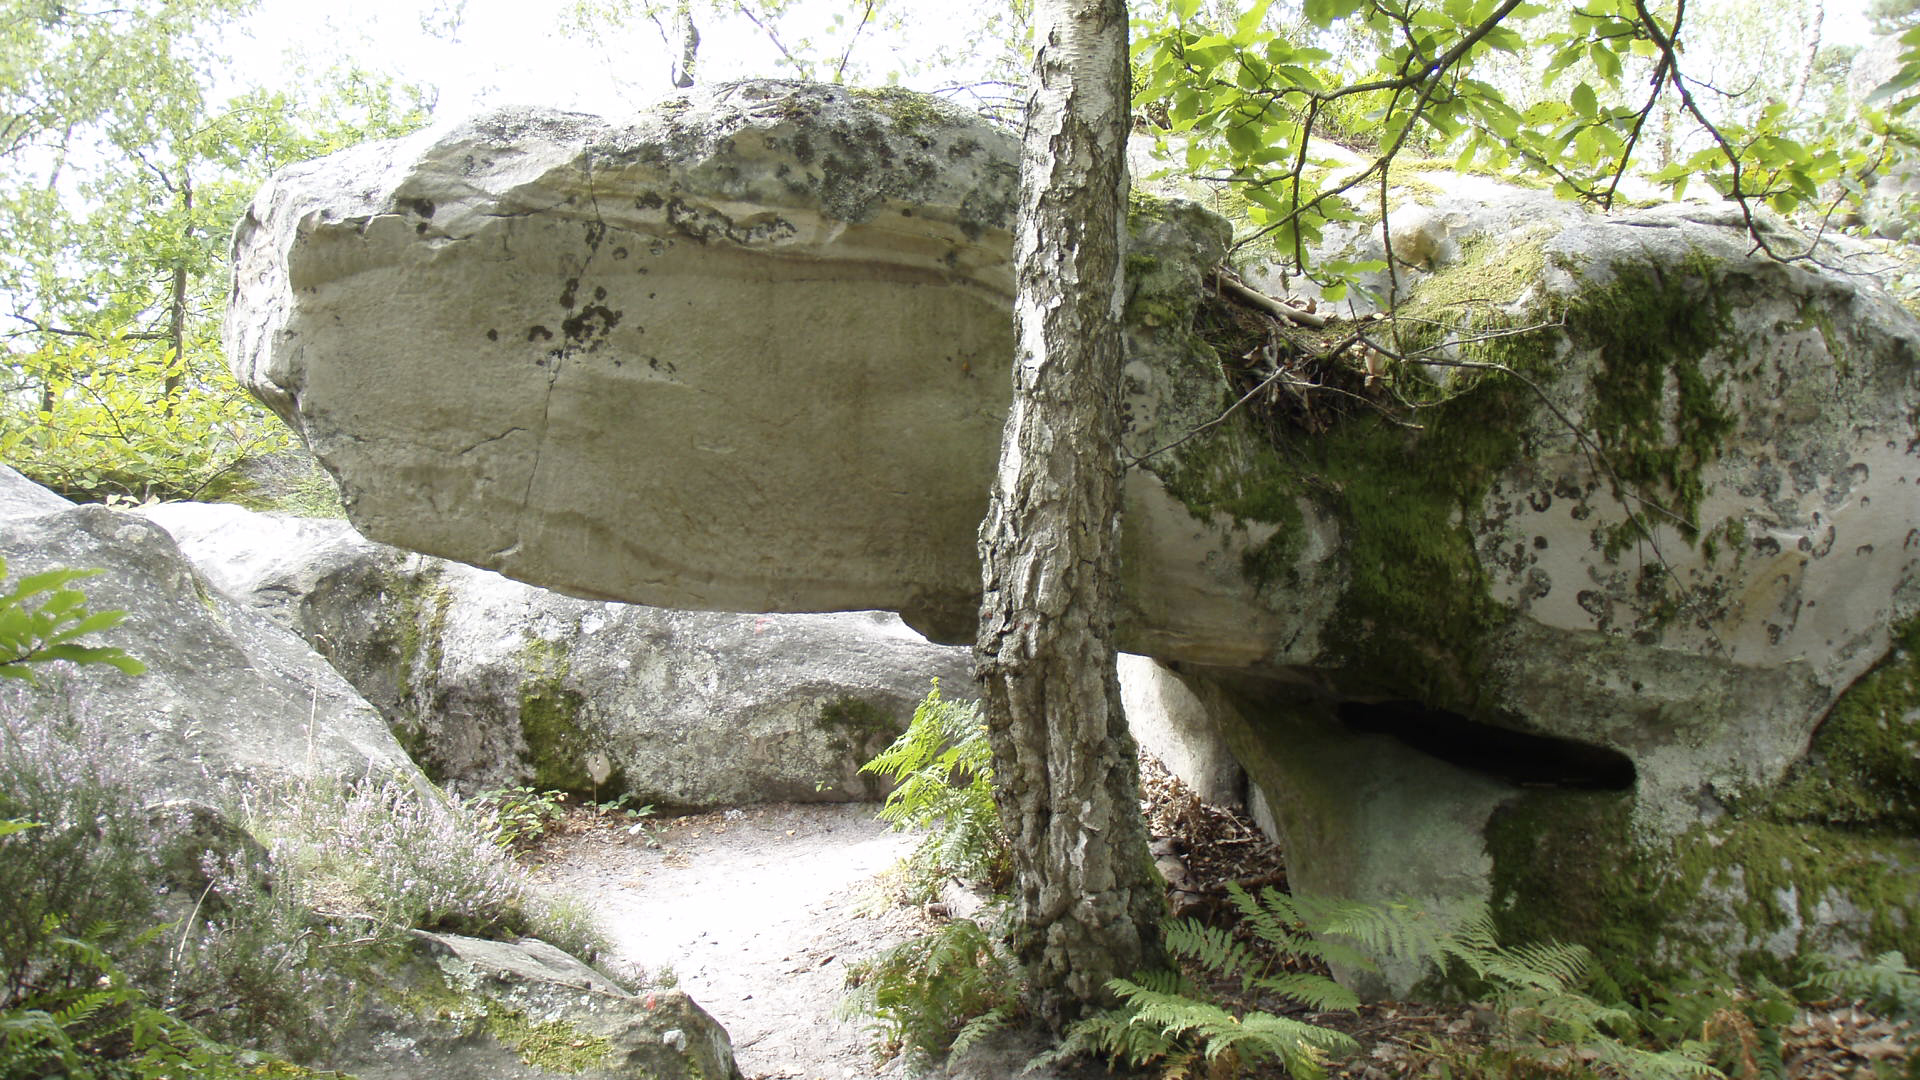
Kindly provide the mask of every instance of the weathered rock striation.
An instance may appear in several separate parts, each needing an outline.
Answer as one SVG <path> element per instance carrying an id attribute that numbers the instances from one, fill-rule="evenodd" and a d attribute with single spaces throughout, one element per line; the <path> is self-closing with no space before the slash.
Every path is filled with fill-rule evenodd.
<path id="1" fill-rule="evenodd" d="M 374 704 L 431 777 L 469 792 L 523 783 L 676 809 L 701 809 L 761 802 L 878 799 L 885 788 L 858 767 L 893 740 L 937 677 L 957 692 L 971 681 L 966 651 L 929 644 L 888 613 L 760 616 L 676 611 L 567 597 L 473 568 L 367 541 L 343 521 L 266 515 L 223 504 L 173 503 L 145 509 L 216 584 L 306 638 Z"/>
<path id="2" fill-rule="evenodd" d="M 1890 822 L 1913 802 L 1912 761 L 1837 738 L 1828 710 L 1871 668 L 1905 662 L 1892 646 L 1920 611 L 1916 321 L 1867 275 L 1757 253 L 1736 209 L 1688 204 L 1608 215 L 1484 185 L 1398 217 L 1398 333 L 1342 321 L 1321 346 L 1358 332 L 1410 360 L 1300 360 L 1293 380 L 1223 417 L 1251 384 L 1314 345 L 1247 331 L 1207 298 L 1201 280 L 1225 252 L 1226 224 L 1188 205 L 1141 202 L 1128 254 L 1127 506 L 1121 644 L 1239 696 L 1249 740 L 1298 740 L 1255 777 L 1296 852 L 1296 879 L 1359 895 L 1415 888 L 1527 901 L 1577 932 L 1605 922 L 1532 885 L 1564 861 L 1632 864 L 1717 901 L 1719 915 L 1667 907 L 1645 921 L 1738 922 L 1704 947 L 1776 955 L 1809 945 L 1781 926 L 1836 926 L 1847 904 L 1866 913 L 1841 940 L 1906 942 L 1919 921 L 1847 884 L 1872 865 L 1910 887 L 1920 853 Z M 264 191 L 242 229 L 229 335 L 237 371 L 306 435 L 367 535 L 579 593 L 678 606 L 761 611 L 885 607 L 942 636 L 966 637 L 976 588 L 973 542 L 1007 393 L 1006 226 L 1014 164 L 1008 139 L 917 97 L 752 82 L 673 102 L 631 123 L 516 112 L 290 169 Z M 1851 768 L 1893 769 L 1871 814 L 1856 806 L 1844 866 L 1794 863 L 1791 883 L 1727 884 L 1725 867 L 1675 844 L 1749 853 L 1767 830 L 1830 828 Z M 1401 863 L 1340 864 L 1398 827 L 1365 774 L 1388 741 L 1410 753 L 1396 794 L 1456 831 L 1443 845 L 1470 864 L 1437 874 Z M 1914 707 L 1882 694 L 1878 722 L 1909 730 Z M 1420 797 L 1420 770 L 1460 771 Z M 1763 220 L 1782 251 L 1806 240 Z M 1383 246 L 1360 230 L 1355 255 Z"/>

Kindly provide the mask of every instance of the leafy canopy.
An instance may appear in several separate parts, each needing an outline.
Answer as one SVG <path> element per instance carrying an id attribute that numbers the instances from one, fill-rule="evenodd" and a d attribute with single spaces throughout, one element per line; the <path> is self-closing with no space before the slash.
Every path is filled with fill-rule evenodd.
<path id="1" fill-rule="evenodd" d="M 1308 253 L 1332 222 L 1356 220 L 1372 202 L 1384 216 L 1393 163 L 1410 158 L 1443 159 L 1459 170 L 1519 171 L 1548 179 L 1560 194 L 1610 206 L 1623 193 L 1636 157 L 1654 157 L 1645 178 L 1675 198 L 1701 187 L 1739 203 L 1759 246 L 1784 259 L 1806 255 L 1766 237 L 1756 212 L 1829 212 L 1859 196 L 1868 177 L 1912 141 L 1896 120 L 1920 98 L 1901 96 L 1920 80 L 1920 28 L 1909 32 L 1907 64 L 1895 78 L 1846 116 L 1836 117 L 1801 103 L 1818 59 L 1810 52 L 1789 86 L 1763 95 L 1764 107 L 1733 106 L 1694 76 L 1688 47 L 1700 22 L 1683 0 L 1596 0 L 1578 5 L 1548 5 L 1517 0 L 1308 0 L 1293 14 L 1266 0 L 1246 5 L 1159 0 L 1138 11 L 1134 49 L 1137 97 L 1165 154 L 1239 203 L 1251 228 L 1240 243 L 1261 242 L 1340 292 L 1353 267 L 1311 267 Z"/>
<path id="2" fill-rule="evenodd" d="M 257 185 L 274 168 L 370 138 L 403 133 L 425 120 L 415 96 L 359 71 L 334 72 L 310 88 L 215 90 L 225 62 L 210 44 L 219 28 L 250 8 L 249 0 L 141 0 L 105 8 L 30 2 L 0 21 L 0 455 L 35 479 L 74 497 L 174 497 L 201 493 L 243 457 L 284 447 L 287 433 L 233 384 L 216 340 L 226 290 L 228 237 Z"/>

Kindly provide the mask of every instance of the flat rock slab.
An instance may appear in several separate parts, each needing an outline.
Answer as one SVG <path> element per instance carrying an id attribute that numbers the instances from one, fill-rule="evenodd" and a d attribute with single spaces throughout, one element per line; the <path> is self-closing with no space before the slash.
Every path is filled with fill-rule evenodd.
<path id="1" fill-rule="evenodd" d="M 353 520 L 370 537 L 587 596 L 686 609 L 762 611 L 971 606 L 979 584 L 973 548 L 1010 388 L 1010 207 L 1019 181 L 1012 139 L 967 114 L 918 95 L 768 82 L 727 85 L 619 123 L 557 111 L 507 110 L 401 142 L 372 144 L 287 170 L 267 185 L 239 229 L 228 343 L 241 380 L 290 421 L 338 477 Z"/>

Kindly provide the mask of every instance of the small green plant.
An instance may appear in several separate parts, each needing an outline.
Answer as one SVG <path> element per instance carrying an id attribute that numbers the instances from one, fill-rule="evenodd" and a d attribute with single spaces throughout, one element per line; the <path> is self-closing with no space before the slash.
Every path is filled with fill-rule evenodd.
<path id="1" fill-rule="evenodd" d="M 66 934 L 56 920 L 45 926 L 49 959 L 87 975 L 0 1006 L 0 1077 L 62 1076 L 72 1080 L 163 1080 L 186 1075 L 214 1080 L 272 1076 L 337 1077 L 341 1074 L 310 1072 L 268 1055 L 223 1044 L 158 1006 L 122 972 L 98 941 L 112 929 L 103 925 L 79 935 Z"/>
<path id="2" fill-rule="evenodd" d="M 933 933 L 908 940 L 848 969 L 848 983 L 853 989 L 840 1005 L 841 1016 L 870 1016 L 887 1049 L 902 1052 L 918 1063 L 963 1051 L 985 1035 L 1007 1025 L 1019 1015 L 1020 981 L 1015 962 L 998 943 L 998 936 L 971 919 L 955 919 Z"/>
<path id="3" fill-rule="evenodd" d="M 648 824 L 646 819 L 654 815 L 655 811 L 651 804 L 633 806 L 634 795 L 630 792 L 621 794 L 618 798 L 593 804 L 593 809 L 597 817 L 604 818 L 611 815 L 623 816 L 627 821 L 625 830 L 629 836 L 648 835 Z"/>
<path id="4" fill-rule="evenodd" d="M 1148 972 L 1107 984 L 1124 1001 L 1120 1007 L 1096 1014 L 1072 1027 L 1048 1061 L 1091 1051 L 1135 1066 L 1154 1065 L 1170 1076 L 1229 1076 L 1265 1061 L 1280 1061 L 1295 1078 L 1323 1077 L 1328 1060 L 1354 1050 L 1353 1039 L 1339 1032 L 1264 1011 L 1237 1013 L 1202 999 L 1195 984 L 1177 972 Z M 1167 951 L 1211 974 L 1238 979 L 1243 991 L 1256 989 L 1321 1012 L 1353 1009 L 1359 1004 L 1353 993 L 1327 976 L 1301 968 L 1316 961 L 1370 965 L 1366 955 L 1328 935 L 1325 941 L 1301 929 L 1305 916 L 1292 898 L 1268 888 L 1257 900 L 1236 885 L 1228 885 L 1231 901 L 1267 948 L 1255 950 L 1228 931 L 1189 919 L 1166 924 Z M 1418 930 L 1396 910 L 1387 911 L 1368 928 L 1388 939 L 1405 940 Z"/>
<path id="5" fill-rule="evenodd" d="M 553 822 L 558 820 L 565 814 L 562 805 L 567 797 L 565 793 L 557 790 L 539 791 L 531 786 L 524 785 L 511 788 L 490 790 L 475 797 L 470 804 L 488 824 L 491 837 L 498 846 L 514 851 L 524 851 L 538 844 L 545 836 Z"/>
<path id="6" fill-rule="evenodd" d="M 498 843 L 492 816 L 421 791 L 400 779 L 368 779 L 353 785 L 303 779 L 278 786 L 257 785 L 242 793 L 241 817 L 249 831 L 269 843 L 274 863 L 286 879 L 286 891 L 324 916 L 366 920 L 381 937 L 414 928 L 500 938 L 532 935 L 591 961 L 606 947 L 603 939 L 580 904 L 543 897 Z"/>
<path id="7" fill-rule="evenodd" d="M 909 889 L 916 901 L 931 898 L 946 877 L 956 877 L 998 893 L 1012 877 L 1010 848 L 993 800 L 991 755 L 986 726 L 977 703 L 950 701 L 942 697 L 937 679 L 898 739 L 861 768 L 897 782 L 880 812 L 880 818 L 900 830 L 922 828 L 930 830 L 907 859 Z"/>
<path id="8" fill-rule="evenodd" d="M 85 594 L 69 586 L 73 581 L 96 575 L 98 570 L 58 569 L 22 577 L 10 591 L 0 595 L 0 677 L 34 681 L 33 665 L 63 660 L 79 664 L 108 664 L 131 676 L 145 672 L 145 665 L 117 648 L 77 644 L 77 638 L 118 625 L 125 613 L 116 611 L 90 612 L 85 606 Z M 7 564 L 0 559 L 0 585 L 4 585 Z"/>

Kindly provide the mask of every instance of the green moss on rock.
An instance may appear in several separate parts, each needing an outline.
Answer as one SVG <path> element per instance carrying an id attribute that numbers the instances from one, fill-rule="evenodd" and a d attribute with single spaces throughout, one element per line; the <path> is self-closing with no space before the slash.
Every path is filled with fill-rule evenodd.
<path id="1" fill-rule="evenodd" d="M 411 758 L 436 784 L 445 780 L 445 770 L 431 742 L 425 712 L 430 708 L 444 655 L 444 636 L 453 598 L 440 567 L 433 566 L 415 577 L 399 576 L 386 626 L 375 642 L 375 648 L 386 651 L 391 657 L 393 684 L 404 707 L 390 715 L 389 728 Z"/>
<path id="2" fill-rule="evenodd" d="M 571 663 L 564 646 L 529 633 L 522 648 L 523 678 L 519 693 L 519 722 L 532 772 L 531 783 L 538 788 L 601 797 L 616 796 L 625 790 L 624 776 L 618 768 L 597 785 L 587 763 L 600 747 L 586 723 L 587 701 L 583 694 L 566 685 Z"/>
<path id="3" fill-rule="evenodd" d="M 1735 964 L 1742 974 L 1788 978 L 1797 957 L 1827 950 L 1838 939 L 1852 939 L 1869 952 L 1892 950 L 1920 956 L 1920 672 L 1920 618 L 1901 625 L 1889 658 L 1841 697 L 1814 740 L 1812 752 L 1775 789 L 1740 800 L 1726 817 L 1662 842 L 1635 838 L 1631 794 L 1531 792 L 1501 807 L 1487 826 L 1487 849 L 1493 860 L 1493 895 L 1502 930 L 1511 940 L 1566 940 L 1588 945 L 1625 989 L 1641 980 L 1696 976 Z"/>
<path id="4" fill-rule="evenodd" d="M 571 1024 L 556 1020 L 534 1021 L 517 1011 L 495 1009 L 487 1014 L 485 1025 L 487 1032 L 516 1051 L 524 1064 L 552 1072 L 566 1074 L 579 1073 L 606 1063 L 613 1055 L 613 1044 L 605 1038 L 588 1034 Z"/>
<path id="5" fill-rule="evenodd" d="M 1895 627 L 1893 648 L 1883 662 L 1856 682 L 1836 703 L 1816 734 L 1809 755 L 1792 770 L 1768 811 L 1776 821 L 1859 830 L 1875 828 L 1920 837 L 1920 616 Z"/>
<path id="6" fill-rule="evenodd" d="M 1718 278 L 1713 261 L 1698 253 L 1683 261 L 1677 274 L 1651 266 L 1615 266 L 1613 280 L 1605 286 L 1580 290 L 1565 309 L 1567 331 L 1578 345 L 1598 349 L 1599 363 L 1591 378 L 1586 425 L 1617 478 L 1678 516 L 1682 535 L 1690 542 L 1698 537 L 1698 512 L 1705 493 L 1700 476 L 1736 423 L 1720 397 L 1724 375 L 1708 376 L 1703 362 L 1713 350 L 1727 347 L 1731 321 L 1727 302 L 1715 287 Z M 1647 529 L 1646 517 L 1636 509 L 1624 530 L 1609 540 L 1609 554 L 1616 554 Z"/>
<path id="7" fill-rule="evenodd" d="M 931 126 L 949 126 L 970 120 L 964 111 L 940 98 L 899 87 L 858 88 L 850 86 L 847 93 L 856 100 L 867 104 L 892 120 L 896 132 L 905 136 L 912 136 Z"/>

